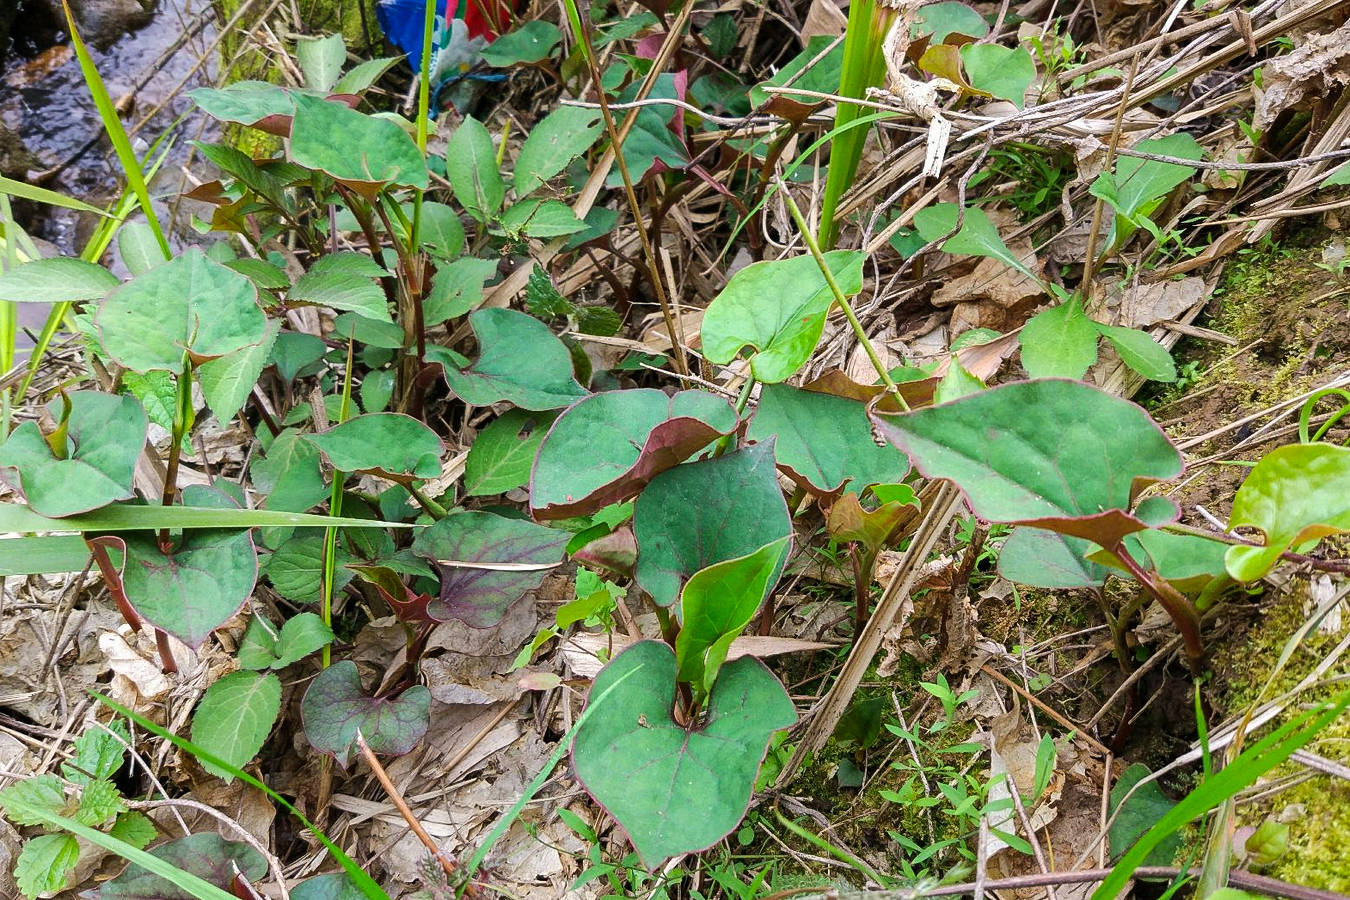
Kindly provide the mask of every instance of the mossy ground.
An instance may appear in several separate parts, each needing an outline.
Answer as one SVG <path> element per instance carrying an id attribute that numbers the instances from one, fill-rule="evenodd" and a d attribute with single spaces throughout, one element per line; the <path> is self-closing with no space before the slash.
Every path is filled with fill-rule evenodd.
<path id="1" fill-rule="evenodd" d="M 1179 397 L 1161 397 L 1155 414 L 1175 437 L 1198 435 L 1317 388 L 1331 378 L 1350 350 L 1350 282 L 1322 266 L 1322 250 L 1333 237 L 1321 230 L 1309 230 L 1240 255 L 1231 263 L 1212 306 L 1209 326 L 1237 339 L 1239 349 L 1191 343 L 1181 349 L 1197 360 L 1202 376 Z M 1306 577 L 1299 577 L 1288 588 L 1226 601 L 1211 639 L 1212 677 L 1207 691 L 1215 720 L 1235 716 L 1259 699 L 1290 637 L 1301 628 L 1313 606 Z M 1350 893 L 1350 784 L 1328 775 L 1318 775 L 1238 810 L 1241 824 L 1258 825 L 1266 816 L 1288 811 L 1289 852 L 1264 873 L 1284 881 L 1326 890 Z M 1198 479 L 1175 497 L 1189 513 L 1198 504 L 1224 519 L 1248 468 L 1221 464 L 1201 470 Z M 1350 616 L 1337 628 L 1311 634 L 1265 693 L 1267 699 L 1293 687 L 1345 636 Z M 1253 461 L 1272 448 L 1298 439 L 1287 434 L 1266 443 L 1238 446 L 1246 434 L 1238 429 L 1193 450 L 1199 457 L 1223 455 Z M 1343 764 L 1350 763 L 1350 716 L 1341 716 L 1309 745 L 1308 750 Z M 1269 774 L 1263 783 L 1310 771 L 1302 765 L 1288 764 Z M 1331 690 L 1293 700 L 1290 715 L 1304 703 L 1331 696 Z M 1344 658 L 1323 678 L 1350 673 Z"/>

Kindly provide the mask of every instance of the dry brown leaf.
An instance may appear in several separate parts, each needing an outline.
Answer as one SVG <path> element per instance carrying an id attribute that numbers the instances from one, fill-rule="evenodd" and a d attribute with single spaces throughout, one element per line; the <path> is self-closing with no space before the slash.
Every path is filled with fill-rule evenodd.
<path id="1" fill-rule="evenodd" d="M 1276 58 L 1263 65 L 1261 87 L 1257 89 L 1257 100 L 1252 127 L 1264 133 L 1284 111 L 1301 106 L 1308 100 L 1319 100 L 1332 95 L 1340 87 L 1350 84 L 1350 22 L 1333 32 L 1307 35 L 1302 44 L 1289 53 Z"/>
<path id="2" fill-rule="evenodd" d="M 1118 324 L 1132 328 L 1148 327 L 1160 321 L 1176 319 L 1199 303 L 1204 302 L 1208 298 L 1209 290 L 1204 278 L 1193 276 L 1178 280 L 1150 283 L 1136 283 L 1125 289 L 1123 293 L 1111 291 L 1107 305 L 1115 307 Z"/>
<path id="3" fill-rule="evenodd" d="M 120 628 L 118 632 L 106 631 L 99 636 L 98 644 L 114 674 L 108 693 L 114 700 L 135 711 L 149 716 L 159 708 L 158 701 L 164 698 L 173 687 L 173 681 L 162 671 L 158 661 L 140 653 L 131 646 Z M 129 627 L 124 626 L 125 632 L 130 633 Z"/>
<path id="4" fill-rule="evenodd" d="M 800 40 L 803 47 L 807 45 L 812 37 L 819 36 L 836 37 L 843 34 L 847 26 L 847 15 L 831 0 L 813 0 L 800 31 Z"/>

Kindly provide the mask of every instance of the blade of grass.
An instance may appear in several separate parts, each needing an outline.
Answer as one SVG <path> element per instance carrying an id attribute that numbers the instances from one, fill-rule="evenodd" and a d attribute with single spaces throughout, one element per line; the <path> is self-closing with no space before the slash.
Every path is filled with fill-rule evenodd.
<path id="1" fill-rule="evenodd" d="M 35 532 L 97 532 L 131 530 L 245 528 L 270 526 L 291 527 L 411 528 L 415 524 L 259 509 L 227 509 L 213 508 L 113 505 L 91 512 L 58 519 L 42 516 L 25 505 L 14 503 L 0 503 L 0 532 L 30 533 Z"/>
<path id="2" fill-rule="evenodd" d="M 14 197 L 48 205 L 60 207 L 104 217 L 110 215 L 105 210 L 55 191 L 31 185 L 6 177 L 0 176 L 0 192 Z"/>
<path id="3" fill-rule="evenodd" d="M 172 254 L 166 237 L 152 205 L 147 185 L 138 159 L 94 61 L 77 28 L 67 0 L 62 1 L 72 45 L 85 80 L 102 122 L 120 162 L 129 186 L 137 198 L 166 260 L 170 259 Z"/>
<path id="4" fill-rule="evenodd" d="M 1350 692 L 1345 692 L 1328 706 L 1307 711 L 1252 746 L 1219 772 L 1203 782 L 1154 824 L 1121 859 L 1093 894 L 1091 900 L 1110 900 L 1120 895 L 1135 871 L 1160 842 L 1196 818 L 1222 804 L 1305 745 L 1350 705 Z"/>
<path id="5" fill-rule="evenodd" d="M 879 86 L 887 73 L 882 44 L 896 12 L 878 0 L 854 0 L 849 10 L 839 91 L 841 96 L 862 99 L 868 88 Z M 856 104 L 840 102 L 836 106 L 835 129 L 840 132 L 831 144 L 829 165 L 822 203 L 818 242 L 824 250 L 834 249 L 839 230 L 835 214 L 840 199 L 854 182 L 869 128 L 842 130 L 864 114 L 864 108 Z"/>
<path id="6" fill-rule="evenodd" d="M 234 895 L 189 872 L 183 870 L 164 860 L 108 834 L 46 809 L 30 804 L 15 804 L 11 802 L 10 806 L 20 805 L 25 815 L 41 820 L 49 826 L 67 831 L 79 838 L 117 855 L 161 877 L 200 900 L 238 900 Z"/>
<path id="7" fill-rule="evenodd" d="M 102 694 L 90 692 L 96 700 L 133 722 L 148 732 L 168 741 L 181 750 L 191 754 L 199 759 L 228 772 L 233 776 L 261 791 L 291 814 L 320 841 L 368 900 L 389 900 L 388 896 L 374 880 L 321 830 L 311 822 L 283 797 L 260 780 L 223 760 L 206 750 L 154 723 Z"/>

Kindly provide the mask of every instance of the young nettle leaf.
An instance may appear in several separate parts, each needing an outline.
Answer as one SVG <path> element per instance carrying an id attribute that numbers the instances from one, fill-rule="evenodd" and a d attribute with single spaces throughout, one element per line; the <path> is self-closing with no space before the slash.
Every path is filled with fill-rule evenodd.
<path id="1" fill-rule="evenodd" d="M 78 259 L 58 257 L 36 260 L 14 267 L 0 274 L 0 301 L 20 303 L 57 303 L 100 300 L 120 284 L 117 278 L 101 266 Z"/>
<path id="2" fill-rule="evenodd" d="M 1108 567 L 1093 561 L 1088 556 L 1095 546 L 1091 541 L 1035 527 L 1024 526 L 1013 529 L 999 551 L 998 571 L 1007 580 L 1032 587 L 1051 589 L 1070 589 L 1101 586 L 1110 571 Z"/>
<path id="3" fill-rule="evenodd" d="M 664 643 L 644 640 L 621 652 L 596 678 L 590 693 L 591 701 L 606 704 L 577 729 L 572 745 L 573 766 L 581 783 L 626 831 L 647 869 L 654 870 L 669 857 L 710 847 L 740 824 L 750 800 L 757 773 L 773 733 L 796 722 L 795 708 L 779 681 L 758 661 L 747 656 L 723 665 L 698 724 L 691 726 L 674 721 L 677 663 L 674 652 Z"/>
<path id="4" fill-rule="evenodd" d="M 704 354 L 710 361 L 721 365 L 733 361 L 747 345 L 754 350 L 750 367 L 756 379 L 769 384 L 787 380 L 808 360 L 823 332 L 824 320 L 835 299 L 817 265 L 810 255 L 754 263 L 737 272 L 706 309 L 701 328 Z M 862 288 L 862 266 L 866 255 L 858 251 L 830 251 L 824 255 L 838 286 L 845 295 L 857 294 Z"/>
<path id="5" fill-rule="evenodd" d="M 486 628 L 498 623 L 512 604 L 540 585 L 548 572 L 561 563 L 570 534 L 522 519 L 512 519 L 481 511 L 457 511 L 418 533 L 412 548 L 417 555 L 433 562 L 442 577 L 439 600 L 429 604 L 428 615 L 434 620 L 458 619 L 473 627 Z"/>
<path id="6" fill-rule="evenodd" d="M 424 686 L 414 685 L 396 697 L 370 697 L 362 688 L 360 675 L 355 662 L 344 660 L 322 671 L 305 692 L 301 707 L 306 736 L 315 749 L 332 755 L 343 769 L 347 768 L 352 757 L 357 753 L 356 740 L 359 732 L 371 750 L 378 754 L 398 756 L 409 752 L 425 734 L 429 725 L 430 693 Z"/>
<path id="7" fill-rule="evenodd" d="M 189 95 L 200 109 L 216 119 L 254 127 L 270 117 L 289 117 L 295 113 L 295 105 L 290 92 L 276 85 L 259 81 L 240 81 L 222 88 L 200 88 L 190 91 Z"/>
<path id="8" fill-rule="evenodd" d="M 973 511 L 985 521 L 1030 524 L 1111 546 L 1128 534 L 1149 526 L 1130 511 L 1138 486 L 1182 474 L 1182 458 L 1155 423 L 1138 406 L 1077 381 L 1043 380 L 1005 384 L 943 405 L 899 415 L 873 414 L 873 420 L 883 435 L 906 452 L 926 477 L 950 479 L 963 491 Z"/>
<path id="9" fill-rule="evenodd" d="M 126 805 L 118 789 L 109 781 L 100 779 L 87 782 L 80 792 L 79 803 L 73 818 L 82 824 L 94 827 L 99 827 L 125 810 Z"/>
<path id="10" fill-rule="evenodd" d="M 136 461 L 144 447 L 148 429 L 148 418 L 140 403 L 132 396 L 115 396 L 93 391 L 79 391 L 69 395 L 68 418 L 63 414 L 65 398 L 59 398 L 48 406 L 53 415 L 62 418 L 58 433 L 45 437 L 36 422 L 22 422 L 0 446 L 0 474 L 19 486 L 32 509 L 45 516 L 59 517 L 86 512 L 132 496 L 132 482 Z"/>
<path id="11" fill-rule="evenodd" d="M 254 758 L 262 747 L 280 712 L 281 682 L 275 674 L 250 671 L 237 671 L 220 678 L 208 688 L 193 716 L 191 738 L 194 743 L 210 748 L 211 752 L 235 768 L 240 768 Z M 203 761 L 203 768 L 230 783 L 234 778 L 229 770 Z"/>
<path id="12" fill-rule="evenodd" d="M 694 574 L 681 591 L 680 603 L 682 626 L 675 645 L 679 681 L 692 685 L 696 702 L 701 702 L 712 689 L 733 641 L 750 622 L 774 586 L 786 560 L 790 546 L 790 537 L 783 537 L 745 556 L 717 563 Z"/>
<path id="13" fill-rule="evenodd" d="M 13 874 L 17 887 L 27 898 L 36 898 L 64 889 L 70 874 L 78 864 L 80 848 L 75 836 L 65 834 L 46 834 L 34 837 L 25 842 L 15 865 Z"/>
<path id="14" fill-rule="evenodd" d="M 298 603 L 314 604 L 320 600 L 324 567 L 323 536 L 312 533 L 302 533 L 290 538 L 266 558 L 263 569 L 277 592 L 283 597 Z M 343 566 L 351 559 L 345 549 L 339 546 L 335 552 L 338 567 L 335 577 L 335 590 L 341 590 L 353 576 Z"/>
<path id="15" fill-rule="evenodd" d="M 306 436 L 329 460 L 338 470 L 345 472 L 370 472 L 391 478 L 434 478 L 441 473 L 440 460 L 445 448 L 439 437 L 423 423 L 407 415 L 395 413 L 367 413 L 343 422 L 320 434 Z"/>
<path id="16" fill-rule="evenodd" d="M 677 600 L 685 582 L 697 572 L 720 562 L 742 557 L 793 533 L 786 503 L 777 481 L 772 440 L 717 458 L 680 465 L 661 473 L 644 489 L 635 504 L 634 528 L 639 550 L 637 580 L 659 605 L 669 606 Z"/>
<path id="17" fill-rule="evenodd" d="M 522 312 L 502 308 L 481 309 L 470 316 L 469 322 L 478 340 L 480 351 L 479 359 L 467 368 L 460 370 L 445 369 L 445 376 L 452 390 L 467 403 L 474 406 L 487 406 L 504 400 L 528 410 L 543 411 L 569 406 L 589 393 L 574 378 L 572 360 L 567 348 L 544 324 Z"/>
<path id="18" fill-rule="evenodd" d="M 238 875 L 251 885 L 263 878 L 267 871 L 267 863 L 264 857 L 246 843 L 225 840 L 217 833 L 201 832 L 161 844 L 148 852 L 154 856 L 217 887 L 229 890 Z M 193 900 L 194 894 L 133 862 L 114 879 L 105 883 L 99 890 L 99 900 Z"/>
<path id="19" fill-rule="evenodd" d="M 144 814 L 134 810 L 121 813 L 108 831 L 109 836 L 138 849 L 144 849 L 159 835 L 152 821 Z"/>
<path id="20" fill-rule="evenodd" d="M 390 274 L 365 254 L 345 251 L 322 256 L 311 269 L 299 278 L 287 293 L 288 302 L 320 305 L 343 311 L 354 312 L 366 318 L 384 322 L 392 322 L 386 297 L 377 280 Z"/>
<path id="21" fill-rule="evenodd" d="M 125 725 L 121 720 L 114 720 L 106 727 L 90 727 L 74 741 L 72 757 L 61 765 L 61 773 L 66 780 L 78 785 L 84 785 L 93 780 L 109 779 L 121 768 L 130 737 Z"/>
<path id="22" fill-rule="evenodd" d="M 517 196 L 522 198 L 532 193 L 549 180 L 563 171 L 571 161 L 591 148 L 604 129 L 599 110 L 562 106 L 552 112 L 533 127 L 522 146 L 514 168 L 514 189 Z M 493 47 L 500 44 L 500 39 Z"/>
<path id="23" fill-rule="evenodd" d="M 1120 156 L 1115 172 L 1102 172 L 1091 186 L 1090 193 L 1110 204 L 1116 214 L 1105 242 L 1103 256 L 1108 255 L 1125 242 L 1140 227 L 1144 227 L 1157 237 L 1161 236 L 1156 224 L 1149 218 L 1175 188 L 1192 178 L 1199 171 L 1194 167 L 1129 156 Z M 1178 133 L 1162 138 L 1141 141 L 1132 148 L 1138 152 L 1191 160 L 1203 159 L 1203 150 L 1197 141 L 1187 133 Z"/>
<path id="24" fill-rule="evenodd" d="M 586 514 L 637 495 L 657 474 L 681 463 L 719 437 L 733 433 L 739 421 L 730 402 L 703 391 L 683 391 L 671 396 L 653 388 L 596 393 L 565 411 L 543 439 L 533 469 L 530 500 L 532 513 L 539 519 L 556 519 Z"/>
<path id="25" fill-rule="evenodd" d="M 124 546 L 123 586 L 128 600 L 139 616 L 194 648 L 206 640 L 213 630 L 232 617 L 250 596 L 257 579 L 258 563 L 250 530 L 234 531 L 224 529 L 186 532 L 180 542 L 167 553 L 162 550 L 154 532 L 129 533 L 121 537 L 105 537 L 97 539 Z"/>
<path id="26" fill-rule="evenodd" d="M 977 207 L 966 208 L 963 216 L 960 205 L 955 203 L 939 203 L 921 210 L 914 218 L 915 227 L 926 243 L 951 235 L 940 247 L 942 251 L 953 254 L 989 257 L 1000 261 L 1035 281 L 1041 280 L 1025 262 L 1012 253 L 985 212 Z M 961 226 L 957 231 L 958 220 Z"/>
<path id="27" fill-rule="evenodd" d="M 478 222 L 486 222 L 495 217 L 505 199 L 505 188 L 497 165 L 495 148 L 491 136 L 481 122 L 467 116 L 449 139 L 445 154 L 446 175 L 450 182 L 456 199 Z"/>
<path id="28" fill-rule="evenodd" d="M 1350 530 L 1350 449 L 1322 443 L 1282 446 L 1264 456 L 1250 472 L 1235 496 L 1229 522 L 1229 529 L 1258 528 L 1264 533 L 1265 546 L 1234 546 L 1227 548 L 1225 561 L 1228 573 L 1238 581 L 1251 582 L 1263 577 L 1277 563 L 1281 553 L 1301 545 Z"/>
<path id="29" fill-rule="evenodd" d="M 296 92 L 293 96 L 295 108 L 289 143 L 289 159 L 297 165 L 324 172 L 336 180 L 370 198 L 387 185 L 425 189 L 428 185 L 428 172 L 425 161 L 413 140 L 396 122 L 358 112 L 344 104 Z"/>
<path id="30" fill-rule="evenodd" d="M 66 807 L 65 791 L 61 779 L 54 775 L 40 775 L 21 780 L 0 791 L 0 808 L 11 822 L 19 826 L 44 825 L 47 821 L 42 812 L 63 814 Z"/>
<path id="31" fill-rule="evenodd" d="M 845 492 L 859 493 L 872 484 L 899 483 L 909 471 L 908 460 L 892 446 L 878 447 L 873 439 L 864 404 L 831 394 L 796 388 L 781 384 L 767 384 L 762 388 L 759 403 L 749 430 L 750 439 L 761 442 L 776 436 L 775 450 L 778 466 L 796 483 L 829 501 Z"/>
<path id="32" fill-rule="evenodd" d="M 496 419 L 480 432 L 471 447 L 465 465 L 465 490 L 467 496 L 484 496 L 502 493 L 523 486 L 528 482 L 537 449 L 557 415 L 553 413 L 538 413 L 520 409 L 513 409 Z"/>
<path id="33" fill-rule="evenodd" d="M 176 373 L 182 371 L 185 353 L 198 363 L 262 342 L 267 336 L 267 321 L 257 303 L 257 290 L 247 277 L 207 258 L 201 250 L 194 248 L 120 287 L 110 294 L 93 318 L 102 344 L 110 357 L 133 371 L 167 370 Z"/>

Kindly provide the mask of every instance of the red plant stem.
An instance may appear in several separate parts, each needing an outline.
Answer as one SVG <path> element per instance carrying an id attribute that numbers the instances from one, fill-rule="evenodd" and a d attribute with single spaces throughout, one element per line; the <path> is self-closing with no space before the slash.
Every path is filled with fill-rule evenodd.
<path id="1" fill-rule="evenodd" d="M 1153 573 L 1146 571 L 1126 550 L 1122 539 L 1108 549 L 1120 559 L 1130 573 L 1164 608 L 1177 626 L 1184 643 L 1188 660 L 1193 671 L 1199 674 L 1205 653 L 1200 632 L 1200 617 L 1192 604 L 1163 579 L 1153 577 Z"/>
<path id="2" fill-rule="evenodd" d="M 96 537 L 92 539 L 86 538 L 86 543 L 97 566 L 108 590 L 124 619 L 133 630 L 140 630 L 141 620 L 126 596 L 121 576 L 107 552 L 105 541 L 114 539 Z"/>

